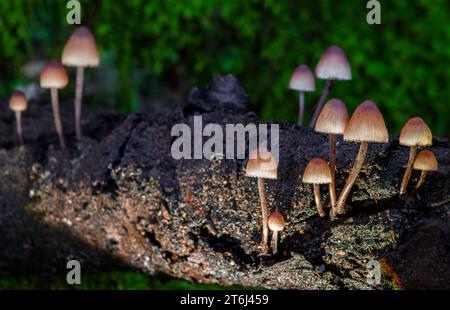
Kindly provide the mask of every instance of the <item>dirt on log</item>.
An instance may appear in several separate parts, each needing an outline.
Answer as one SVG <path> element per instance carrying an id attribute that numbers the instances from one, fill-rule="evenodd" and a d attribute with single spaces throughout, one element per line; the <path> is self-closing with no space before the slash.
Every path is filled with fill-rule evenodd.
<path id="1" fill-rule="evenodd" d="M 229 124 L 259 122 L 257 116 L 250 109 L 249 97 L 233 76 L 222 76 L 214 79 L 207 90 L 193 88 L 185 105 L 170 113 L 154 115 L 134 114 L 124 117 L 111 112 L 94 110 L 84 112 L 85 137 L 78 143 L 74 142 L 72 104 L 68 102 L 62 106 L 63 120 L 71 148 L 68 155 L 59 151 L 49 102 L 32 102 L 24 117 L 24 133 L 26 147 L 16 147 L 13 114 L 6 110 L 6 100 L 2 100 L 0 115 L 0 255 L 0 275 L 29 273 L 48 274 L 64 271 L 67 260 L 72 258 L 80 260 L 84 269 L 94 271 L 120 268 L 137 270 L 151 275 L 162 274 L 203 283 L 297 289 L 383 289 L 450 288 L 450 162 L 450 141 L 436 137 L 431 148 L 439 162 L 439 172 L 429 174 L 424 185 L 414 197 L 399 199 L 399 186 L 408 158 L 408 148 L 399 146 L 397 137 L 391 137 L 389 144 L 371 144 L 363 169 L 349 198 L 349 213 L 335 221 L 317 216 L 311 186 L 301 183 L 301 176 L 307 162 L 314 157 L 328 158 L 328 140 L 326 136 L 291 124 L 280 123 L 280 160 L 277 180 L 267 180 L 266 188 L 270 209 L 278 208 L 285 216 L 288 225 L 280 235 L 279 254 L 270 256 L 260 256 L 261 224 L 260 207 L 256 179 L 244 176 L 245 160 L 210 159 L 190 160 L 176 160 L 171 157 L 172 126 L 183 122 L 192 127 L 194 115 L 202 115 L 204 123 Z M 337 188 L 339 193 L 355 159 L 358 145 L 338 139 Z M 367 284 L 367 264 L 371 259 L 381 262 L 382 284 Z M 325 187 L 322 192 L 324 201 L 328 204 L 329 198 Z M 419 175 L 413 174 L 412 185 Z"/>

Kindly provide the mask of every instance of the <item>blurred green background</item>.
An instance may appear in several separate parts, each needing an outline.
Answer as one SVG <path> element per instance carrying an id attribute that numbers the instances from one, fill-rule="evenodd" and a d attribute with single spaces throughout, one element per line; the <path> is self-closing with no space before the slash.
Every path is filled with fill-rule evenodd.
<path id="1" fill-rule="evenodd" d="M 298 64 L 305 63 L 314 68 L 323 51 L 331 44 L 339 45 L 345 50 L 352 66 L 353 81 L 335 83 L 331 96 L 340 98 L 346 102 L 351 110 L 365 99 L 373 99 L 383 112 L 391 132 L 397 132 L 409 117 L 419 115 L 424 118 L 436 134 L 450 134 L 450 123 L 448 117 L 448 85 L 450 81 L 450 0 L 381 1 L 381 25 L 368 25 L 366 21 L 366 0 L 188 0 L 126 0 L 120 1 L 82 0 L 82 23 L 88 25 L 96 36 L 101 51 L 103 66 L 97 70 L 88 70 L 88 102 L 93 105 L 98 104 L 112 106 L 123 112 L 138 111 L 154 111 L 175 106 L 183 102 L 190 88 L 195 85 L 205 87 L 213 75 L 228 73 L 236 75 L 251 96 L 254 108 L 266 119 L 296 122 L 297 112 L 297 93 L 286 88 L 292 71 Z M 2 0 L 0 6 L 0 92 L 6 95 L 16 86 L 28 83 L 34 76 L 23 74 L 37 63 L 52 58 L 59 58 L 66 40 L 76 27 L 66 24 L 66 0 Z M 316 93 L 306 95 L 308 117 L 312 114 L 313 105 L 317 100 L 324 83 L 320 80 Z M 62 94 L 68 98 L 73 95 L 73 84 Z"/>

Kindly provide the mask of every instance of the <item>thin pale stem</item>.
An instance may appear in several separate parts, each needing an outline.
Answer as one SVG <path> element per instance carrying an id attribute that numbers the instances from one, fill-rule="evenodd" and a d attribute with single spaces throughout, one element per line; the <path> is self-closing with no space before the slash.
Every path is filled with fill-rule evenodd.
<path id="1" fill-rule="evenodd" d="M 261 205 L 263 230 L 262 243 L 263 252 L 265 255 L 268 251 L 269 230 L 268 225 L 268 211 L 267 202 L 265 194 L 265 182 L 264 178 L 258 178 L 258 188 Z"/>
<path id="2" fill-rule="evenodd" d="M 272 252 L 273 254 L 277 254 L 278 250 L 278 231 L 273 231 L 272 246 Z"/>
<path id="3" fill-rule="evenodd" d="M 20 145 L 24 145 L 23 135 L 22 124 L 22 112 L 16 111 L 15 114 L 16 121 L 16 125 L 17 133 Z"/>
<path id="4" fill-rule="evenodd" d="M 414 194 L 416 194 L 419 188 L 421 187 L 425 180 L 427 175 L 427 171 L 421 171 L 421 174 L 418 181 L 415 186 L 413 193 Z"/>
<path id="5" fill-rule="evenodd" d="M 302 91 L 300 91 L 299 98 L 299 114 L 298 125 L 301 126 L 303 125 L 304 119 L 305 101 L 305 93 Z"/>
<path id="6" fill-rule="evenodd" d="M 354 166 L 348 178 L 341 194 L 339 197 L 337 204 L 337 212 L 340 214 L 344 214 L 346 210 L 346 201 L 349 194 L 355 182 L 362 167 L 367 153 L 368 147 L 368 142 L 361 142 L 358 154 L 356 158 Z"/>
<path id="7" fill-rule="evenodd" d="M 321 200 L 320 189 L 320 185 L 318 184 L 313 184 L 314 195 L 315 199 L 316 206 L 320 217 L 324 217 L 326 214 L 323 209 L 323 206 Z"/>
<path id="8" fill-rule="evenodd" d="M 330 146 L 330 161 L 329 165 L 331 173 L 331 183 L 329 186 L 330 196 L 331 208 L 332 206 L 331 213 L 331 218 L 334 218 L 336 215 L 336 202 L 337 198 L 336 197 L 335 182 L 336 160 L 336 147 L 337 135 L 333 134 L 330 134 L 329 140 Z"/>
<path id="9" fill-rule="evenodd" d="M 408 162 L 403 179 L 402 180 L 400 190 L 400 195 L 404 195 L 406 192 L 407 187 L 411 176 L 416 155 L 417 151 L 417 146 L 411 146 L 410 149 L 410 153 Z"/>
<path id="10" fill-rule="evenodd" d="M 63 128 L 60 115 L 59 104 L 58 91 L 56 88 L 52 88 L 51 91 L 52 106 L 56 130 L 58 135 L 61 148 L 65 151 L 66 149 L 66 145 L 64 135 Z"/>
<path id="11" fill-rule="evenodd" d="M 78 140 L 82 137 L 81 123 L 82 101 L 83 94 L 84 74 L 84 68 L 82 67 L 77 67 L 76 84 L 75 108 L 75 120 L 76 136 Z"/>
<path id="12" fill-rule="evenodd" d="M 332 80 L 327 80 L 326 84 L 325 85 L 320 98 L 316 106 L 316 108 L 310 123 L 310 127 L 313 128 L 314 128 L 318 117 L 322 109 L 327 97 L 330 90 L 332 86 L 333 82 Z"/>

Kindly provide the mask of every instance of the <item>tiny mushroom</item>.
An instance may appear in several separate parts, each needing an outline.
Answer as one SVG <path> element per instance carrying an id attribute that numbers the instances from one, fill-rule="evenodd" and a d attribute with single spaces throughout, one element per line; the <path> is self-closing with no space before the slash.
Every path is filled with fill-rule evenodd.
<path id="1" fill-rule="evenodd" d="M 415 187 L 414 192 L 415 194 L 417 191 L 424 182 L 427 174 L 429 172 L 438 170 L 438 163 L 434 153 L 428 150 L 422 150 L 422 151 L 418 153 L 415 159 L 413 167 L 414 170 L 420 170 L 421 174 L 419 179 Z"/>
<path id="2" fill-rule="evenodd" d="M 388 132 L 383 117 L 374 102 L 367 100 L 358 106 L 349 121 L 344 132 L 344 141 L 360 142 L 360 148 L 353 167 L 337 203 L 337 210 L 339 214 L 345 213 L 346 207 L 346 200 L 354 184 L 363 165 L 367 152 L 369 143 L 387 143 L 389 139 Z"/>
<path id="3" fill-rule="evenodd" d="M 314 128 L 315 124 L 325 102 L 332 85 L 333 81 L 338 80 L 352 80 L 351 68 L 348 60 L 344 51 L 340 47 L 336 46 L 330 46 L 325 52 L 322 56 L 317 65 L 315 69 L 315 73 L 318 79 L 322 79 L 327 81 L 317 105 L 313 116 L 310 123 L 310 127 Z"/>
<path id="4" fill-rule="evenodd" d="M 335 218 L 337 210 L 336 209 L 336 197 L 335 182 L 336 160 L 336 145 L 337 135 L 343 135 L 344 131 L 349 119 L 349 117 L 346 105 L 340 99 L 332 99 L 326 103 L 319 116 L 315 126 L 315 131 L 321 133 L 329 134 L 330 148 L 330 156 L 329 163 L 332 179 L 329 187 L 331 204 L 332 207 L 331 212 L 331 218 Z"/>
<path id="5" fill-rule="evenodd" d="M 331 172 L 327 162 L 320 158 L 314 158 L 308 162 L 304 172 L 302 182 L 308 184 L 312 184 L 313 188 L 316 206 L 320 217 L 324 217 L 326 215 L 323 209 L 320 192 L 320 184 L 331 184 L 332 180 Z"/>
<path id="6" fill-rule="evenodd" d="M 68 84 L 69 80 L 66 71 L 60 62 L 56 60 L 52 60 L 46 65 L 41 73 L 40 78 L 40 83 L 42 88 L 46 88 L 51 90 L 51 99 L 55 125 L 61 147 L 64 150 L 66 150 L 66 143 L 64 137 L 64 133 L 60 115 L 59 102 L 58 93 L 58 89 L 64 88 Z"/>
<path id="7" fill-rule="evenodd" d="M 261 206 L 262 216 L 262 227 L 263 231 L 262 242 L 262 248 L 265 255 L 268 251 L 269 230 L 268 223 L 268 209 L 267 202 L 265 194 L 265 178 L 273 179 L 277 179 L 277 162 L 271 152 L 264 147 L 259 147 L 253 151 L 250 155 L 249 159 L 246 166 L 246 177 L 258 177 L 258 188 Z"/>
<path id="8" fill-rule="evenodd" d="M 294 71 L 290 79 L 289 88 L 300 92 L 299 97 L 299 112 L 298 125 L 303 125 L 304 117 L 304 107 L 305 105 L 304 100 L 305 96 L 305 92 L 310 92 L 315 91 L 316 86 L 315 85 L 315 78 L 313 74 L 307 65 L 303 64 L 297 67 Z"/>
<path id="9" fill-rule="evenodd" d="M 422 118 L 418 117 L 414 117 L 409 120 L 404 126 L 401 131 L 399 139 L 399 145 L 410 146 L 410 151 L 409 158 L 406 170 L 401 184 L 400 191 L 400 195 L 405 194 L 413 168 L 413 165 L 418 147 L 427 146 L 432 145 L 432 135 L 431 131 Z"/>
<path id="10" fill-rule="evenodd" d="M 75 109 L 75 123 L 77 139 L 80 139 L 82 134 L 81 127 L 81 114 L 84 77 L 84 68 L 89 67 L 98 67 L 100 63 L 100 58 L 95 39 L 94 37 L 88 28 L 83 26 L 77 29 L 70 37 L 64 48 L 62 56 L 62 63 L 67 66 L 77 67 L 76 84 Z"/>
<path id="11" fill-rule="evenodd" d="M 18 90 L 15 90 L 12 94 L 9 101 L 9 106 L 11 110 L 15 112 L 16 124 L 16 128 L 19 141 L 22 146 L 24 143 L 23 137 L 22 122 L 22 112 L 23 112 L 27 109 L 28 105 L 28 103 L 25 95 L 22 91 Z"/>
<path id="12" fill-rule="evenodd" d="M 278 233 L 284 229 L 285 224 L 285 220 L 283 216 L 280 212 L 276 211 L 271 213 L 268 219 L 268 223 L 269 229 L 273 232 L 272 245 L 272 252 L 273 254 L 277 254 L 278 250 Z"/>

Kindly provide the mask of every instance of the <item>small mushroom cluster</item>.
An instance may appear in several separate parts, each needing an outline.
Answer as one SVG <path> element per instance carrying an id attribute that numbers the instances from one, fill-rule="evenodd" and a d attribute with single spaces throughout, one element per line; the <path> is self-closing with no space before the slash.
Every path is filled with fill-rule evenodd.
<path id="1" fill-rule="evenodd" d="M 77 68 L 76 83 L 75 106 L 75 126 L 77 139 L 80 139 L 82 135 L 81 124 L 81 117 L 82 99 L 84 75 L 84 68 L 89 67 L 99 67 L 100 59 L 95 39 L 87 27 L 84 26 L 77 29 L 71 36 L 65 46 L 62 55 L 62 63 L 57 60 L 53 60 L 49 61 L 40 74 L 40 86 L 44 89 L 50 89 L 52 107 L 55 125 L 61 147 L 65 152 L 67 148 L 65 140 L 63 126 L 61 119 L 59 105 L 58 90 L 67 86 L 69 82 L 69 78 L 64 66 L 71 66 Z M 23 145 L 22 122 L 21 114 L 27 109 L 28 103 L 25 94 L 19 90 L 15 90 L 11 96 L 9 103 L 10 109 L 16 113 L 17 133 L 20 144 Z"/>

